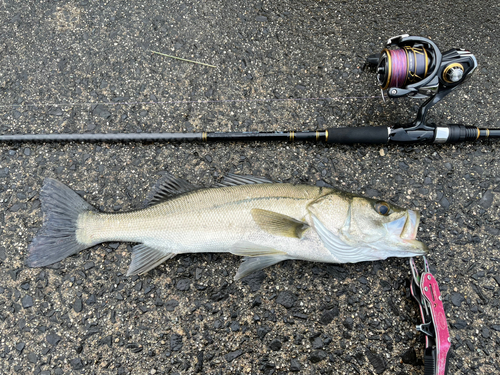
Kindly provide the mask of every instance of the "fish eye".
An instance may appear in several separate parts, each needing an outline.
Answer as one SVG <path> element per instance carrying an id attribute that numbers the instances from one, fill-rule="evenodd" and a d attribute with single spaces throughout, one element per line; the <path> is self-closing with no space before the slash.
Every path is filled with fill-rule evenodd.
<path id="1" fill-rule="evenodd" d="M 391 210 L 389 204 L 383 201 L 378 201 L 374 206 L 374 207 L 377 212 L 378 213 L 384 216 L 388 216 L 389 215 Z"/>

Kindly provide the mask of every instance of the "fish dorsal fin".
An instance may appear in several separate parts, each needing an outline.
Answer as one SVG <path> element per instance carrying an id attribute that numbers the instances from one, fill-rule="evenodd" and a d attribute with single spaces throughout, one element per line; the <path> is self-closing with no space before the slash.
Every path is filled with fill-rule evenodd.
<path id="1" fill-rule="evenodd" d="M 254 184 L 270 183 L 274 183 L 274 181 L 268 179 L 263 177 L 258 177 L 250 175 L 243 175 L 229 174 L 224 177 L 222 181 L 215 186 L 220 187 L 224 187 L 241 185 Z"/>
<path id="2" fill-rule="evenodd" d="M 307 223 L 300 221 L 286 215 L 262 209 L 252 209 L 251 214 L 256 224 L 263 230 L 270 234 L 275 235 L 294 238 L 302 238 L 303 234 L 311 227 Z"/>
<path id="3" fill-rule="evenodd" d="M 193 191 L 200 188 L 184 180 L 167 173 L 161 178 L 157 182 L 146 198 L 144 203 L 144 207 L 151 206 L 162 202 L 172 198 L 177 195 Z"/>

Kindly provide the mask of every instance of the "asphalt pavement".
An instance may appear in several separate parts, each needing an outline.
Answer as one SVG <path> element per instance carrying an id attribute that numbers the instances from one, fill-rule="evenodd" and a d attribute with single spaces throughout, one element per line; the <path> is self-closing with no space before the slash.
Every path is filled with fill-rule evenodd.
<path id="1" fill-rule="evenodd" d="M 410 269 L 407 258 L 342 265 L 286 261 L 239 281 L 232 281 L 241 259 L 227 254 L 181 255 L 142 276 L 126 277 L 131 244 L 113 243 L 97 246 L 46 268 L 29 269 L 25 264 L 28 245 L 42 223 L 39 191 L 45 177 L 55 178 L 70 186 L 96 207 L 110 212 L 137 209 L 158 178 L 167 172 L 202 186 L 212 186 L 228 173 L 264 176 L 279 181 L 336 187 L 350 192 L 377 198 L 423 212 L 418 238 L 429 246 L 431 269 L 440 285 L 452 339 L 449 374 L 499 374 L 500 204 L 499 142 L 489 141 L 458 145 L 372 146 L 331 146 L 309 143 L 96 143 L 41 144 L 17 143 L 0 145 L 0 373 L 51 374 L 287 374 L 423 374 L 424 335 L 415 331 L 421 315 L 409 291 Z M 500 128 L 499 1 L 227 1 L 18 1 L 1 0 L 0 5 L 0 133 L 245 131 L 316 130 L 339 126 L 390 125 L 412 121 L 421 100 L 382 100 L 375 76 L 362 69 L 366 55 L 380 52 L 389 37 L 405 33 L 431 38 L 443 52 L 455 46 L 473 51 L 480 67 L 470 79 L 431 110 L 429 121 Z M 152 50 L 216 66 L 200 65 L 153 54 Z"/>

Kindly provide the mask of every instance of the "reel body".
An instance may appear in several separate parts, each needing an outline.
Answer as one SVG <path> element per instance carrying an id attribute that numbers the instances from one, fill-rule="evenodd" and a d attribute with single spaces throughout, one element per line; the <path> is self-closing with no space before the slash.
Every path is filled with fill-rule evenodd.
<path id="1" fill-rule="evenodd" d="M 426 38 L 406 35 L 401 35 L 388 40 L 386 47 L 381 53 L 376 63 L 377 67 L 377 79 L 381 88 L 387 91 L 388 96 L 392 98 L 407 96 L 418 98 L 426 98 L 436 95 L 439 91 L 450 90 L 464 82 L 474 71 L 477 67 L 477 61 L 474 55 L 465 49 L 451 49 L 445 53 L 441 52 L 434 42 Z M 374 55 L 368 58 L 368 63 L 374 65 Z"/>
<path id="2" fill-rule="evenodd" d="M 439 127 L 434 124 L 427 124 L 425 118 L 428 110 L 466 80 L 477 69 L 477 61 L 474 55 L 465 49 L 451 49 L 444 53 L 429 39 L 405 34 L 389 39 L 380 55 L 372 55 L 367 58 L 367 64 L 375 68 L 379 85 L 387 94 L 391 98 L 406 97 L 427 99 L 419 108 L 416 119 L 411 123 L 403 125 L 397 125 L 389 128 L 389 140 L 401 143 L 416 143 L 421 142 L 436 143 L 455 142 L 473 140 L 489 135 L 478 133 L 477 128 L 461 125 L 451 125 Z"/>

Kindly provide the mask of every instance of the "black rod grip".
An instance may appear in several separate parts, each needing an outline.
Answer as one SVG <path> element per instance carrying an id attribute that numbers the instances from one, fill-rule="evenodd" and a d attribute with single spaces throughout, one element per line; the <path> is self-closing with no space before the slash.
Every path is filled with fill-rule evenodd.
<path id="1" fill-rule="evenodd" d="M 389 141 L 389 132 L 387 127 L 383 126 L 378 126 L 376 127 L 370 126 L 364 127 L 349 127 L 331 128 L 327 129 L 327 137 L 326 139 L 327 143 L 344 144 L 353 144 L 357 143 L 370 144 L 387 144 Z"/>
<path id="2" fill-rule="evenodd" d="M 479 138 L 480 134 L 478 128 L 471 126 L 467 126 L 456 124 L 451 124 L 447 126 L 449 130 L 449 135 L 446 143 L 455 143 L 469 141 L 474 141 Z"/>

